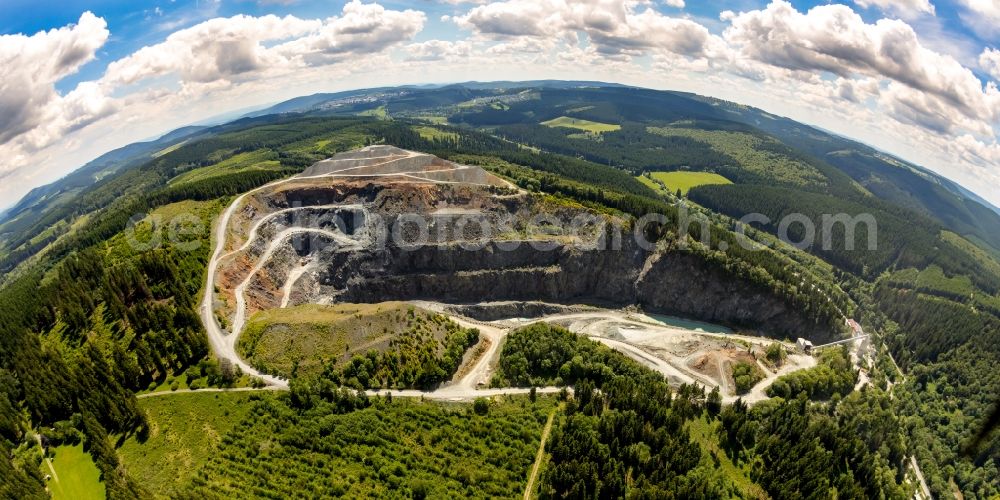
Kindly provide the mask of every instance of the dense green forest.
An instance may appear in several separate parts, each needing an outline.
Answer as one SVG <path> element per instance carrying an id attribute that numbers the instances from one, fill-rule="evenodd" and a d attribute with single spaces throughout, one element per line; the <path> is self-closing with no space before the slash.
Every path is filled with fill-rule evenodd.
<path id="1" fill-rule="evenodd" d="M 819 364 L 815 367 L 782 376 L 769 387 L 767 393 L 772 397 L 792 398 L 800 394 L 804 394 L 811 399 L 818 399 L 825 400 L 835 396 L 842 397 L 850 393 L 854 388 L 857 381 L 857 373 L 853 370 L 848 351 L 846 347 L 824 349 L 819 355 Z"/>
<path id="2" fill-rule="evenodd" d="M 731 169 L 739 164 L 733 158 L 714 150 L 707 143 L 684 137 L 674 136 L 666 137 L 647 133 L 644 125 L 625 123 L 620 131 L 602 133 L 599 139 L 572 138 L 574 131 L 570 129 L 521 124 L 502 127 L 497 130 L 498 135 L 512 141 L 564 155 L 580 156 L 595 163 L 622 167 L 635 173 L 645 170 L 672 170 L 686 167 L 699 170 Z"/>
<path id="3" fill-rule="evenodd" d="M 940 497 L 950 495 L 954 488 L 949 484 L 953 481 L 968 498 L 994 498 L 1000 491 L 997 481 L 1000 458 L 1000 439 L 995 432 L 978 445 L 973 445 L 973 438 L 981 431 L 981 420 L 996 406 L 996 395 L 1000 389 L 1000 378 L 995 367 L 996 347 L 974 342 L 944 353 L 934 362 L 910 364 L 904 383 L 893 390 L 899 400 L 897 413 L 903 417 L 912 447 L 934 494 Z"/>
<path id="4" fill-rule="evenodd" d="M 416 116 L 432 108 L 455 126 L 435 124 L 440 134 L 421 134 L 414 120 L 294 114 L 248 118 L 208 130 L 196 140 L 104 178 L 41 214 L 19 233 L 5 236 L 0 268 L 0 497 L 45 497 L 32 428 L 55 443 L 76 431 L 98 466 L 112 499 L 147 495 L 121 464 L 111 439 L 138 439 L 150 433 L 148 419 L 134 395 L 188 372 L 218 385 L 233 381 L 205 359 L 209 348 L 195 309 L 202 288 L 212 218 L 233 195 L 295 173 L 332 153 L 372 143 L 386 143 L 484 167 L 528 190 L 568 198 L 598 210 L 637 217 L 650 213 L 667 214 L 667 223 L 646 228 L 664 251 L 683 252 L 784 300 L 823 327 L 838 330 L 847 316 L 861 320 L 877 346 L 887 345 L 869 388 L 852 393 L 855 379 L 839 349 L 824 351 L 819 367 L 785 377 L 771 388 L 775 399 L 750 408 L 740 403 L 721 407 L 698 387 L 671 391 L 661 379 L 610 350 L 555 328 L 539 325 L 512 336 L 503 348 L 495 385 L 573 385 L 576 397 L 561 410 L 548 448 L 552 462 L 543 475 L 543 495 L 728 496 L 740 482 L 753 482 L 774 498 L 835 495 L 846 498 L 903 497 L 904 461 L 915 454 L 935 495 L 944 496 L 956 487 L 971 499 L 1000 494 L 1000 438 L 995 434 L 968 448 L 1000 392 L 995 366 L 1000 357 L 1000 265 L 995 258 L 996 217 L 913 169 L 852 143 L 816 140 L 779 120 L 750 120 L 748 110 L 720 112 L 718 107 L 687 95 L 628 89 L 539 90 L 536 97 L 502 106 L 448 107 L 490 93 L 452 90 L 388 106 Z M 267 476 L 239 484 L 223 482 L 226 470 L 265 460 L 243 449 L 270 432 L 282 446 L 365 449 L 412 446 L 387 437 L 386 422 L 449 420 L 460 433 L 499 438 L 516 410 L 483 424 L 465 410 L 396 407 L 343 391 L 339 387 L 430 387 L 447 378 L 475 337 L 462 329 L 433 351 L 402 344 L 399 351 L 358 356 L 345 366 L 329 366 L 322 377 L 294 381 L 289 400 L 264 398 L 253 403 L 254 418 L 239 429 L 194 486 L 199 495 L 221 485 L 231 494 L 277 494 L 302 485 L 290 483 L 270 490 L 259 485 Z M 834 225 L 832 249 L 808 249 L 825 262 L 778 244 L 767 250 L 745 249 L 737 238 L 735 218 L 757 211 L 777 221 L 787 214 L 873 214 L 878 222 L 877 249 L 869 251 L 864 223 L 854 237 L 857 250 L 847 250 L 843 228 Z M 146 252 L 134 252 L 125 242 L 130 225 L 141 240 L 164 228 L 136 221 L 135 214 L 173 214 L 180 204 L 202 221 L 190 239 L 201 246 L 184 252 L 171 242 Z M 426 471 L 397 453 L 403 473 L 388 462 L 370 477 L 328 487 L 366 494 L 435 494 Z M 721 172 L 736 185 L 694 187 L 685 200 L 649 189 L 634 176 L 653 169 Z M 738 481 L 719 476 L 703 446 L 680 431 L 709 418 L 726 457 L 744 476 Z M 437 494 L 510 496 L 521 479 L 493 463 L 512 483 L 493 484 L 469 470 Z M 560 115 L 622 126 L 621 130 L 586 136 L 538 125 Z M 322 416 L 329 414 L 357 429 L 380 429 L 371 443 L 343 443 Z M 506 448 L 519 465 L 530 461 L 537 438 L 522 436 Z M 679 228 L 679 201 L 707 222 L 708 245 L 702 245 L 700 224 Z M 773 243 L 776 221 L 746 231 L 754 241 Z M 532 427 L 551 405 L 532 409 Z M 888 374 L 890 353 L 904 374 Z M 276 430 L 276 420 L 294 418 L 295 426 Z M 296 464 L 310 471 L 334 462 Z M 801 227 L 791 225 L 791 240 L 802 239 Z M 267 169 L 244 169 L 250 162 L 267 162 Z"/>
<path id="5" fill-rule="evenodd" d="M 42 253 L 7 275 L 0 297 L 0 373 L 3 379 L 0 415 L 3 448 L 14 449 L 26 438 L 27 427 L 71 421 L 85 434 L 85 444 L 101 471 L 111 498 L 135 498 L 137 485 L 117 467 L 117 458 L 107 439 L 108 434 L 147 432 L 143 413 L 137 408 L 134 393 L 197 364 L 208 354 L 207 339 L 194 309 L 204 278 L 211 222 L 222 205 L 217 201 L 188 204 L 182 210 L 201 219 L 186 232 L 188 239 L 179 241 L 161 237 L 162 245 L 136 253 L 126 239 L 129 234 L 141 242 L 154 229 L 142 220 L 129 233 L 123 232 L 136 214 L 155 213 L 157 209 L 182 200 L 213 200 L 241 192 L 293 172 L 325 155 L 321 152 L 299 153 L 314 147 L 315 139 L 303 143 L 304 139 L 355 127 L 373 126 L 367 121 L 336 119 L 307 120 L 293 128 L 268 125 L 258 130 L 253 122 L 236 131 L 182 147 L 136 169 L 112 177 L 85 192 L 74 204 L 59 207 L 57 217 L 88 215 L 74 230 L 61 236 Z M 182 171 L 250 149 L 277 147 L 292 163 L 290 169 L 219 176 L 177 186 L 166 185 L 168 180 Z M 34 451 L 20 447 L 21 456 L 8 464 L 22 464 L 12 495 L 20 497 L 40 494 L 42 485 L 32 463 Z M 366 140 L 358 128 L 331 147 L 353 148 Z M 8 256 L 5 266 L 17 265 L 17 256 Z M 161 224 L 155 231 L 168 230 Z"/>
<path id="6" fill-rule="evenodd" d="M 145 432 L 144 414 L 138 409 L 132 392 L 202 359 L 208 352 L 207 340 L 194 310 L 207 256 L 207 244 L 199 251 L 181 251 L 172 243 L 151 251 L 121 257 L 123 241 L 112 239 L 107 244 L 74 252 L 43 275 L 37 271 L 9 284 L 0 295 L 4 317 L 0 348 L 4 376 L 3 413 L 5 442 L 14 444 L 24 438 L 25 429 L 18 408 L 24 408 L 32 422 L 58 426 L 59 422 L 70 421 L 85 434 L 85 444 L 103 474 L 109 496 L 128 498 L 134 496 L 136 485 L 118 470 L 117 458 L 107 439 L 108 433 Z M 191 236 L 207 241 L 211 218 L 219 205 L 204 206 L 202 232 Z"/>
<path id="7" fill-rule="evenodd" d="M 973 440 L 981 432 L 984 419 L 996 406 L 1000 380 L 994 367 L 1000 354 L 997 348 L 1000 332 L 1000 319 L 967 303 L 950 300 L 939 293 L 929 295 L 908 287 L 896 288 L 898 277 L 892 275 L 878 284 L 859 287 L 859 301 L 868 305 L 864 307 L 868 331 L 877 331 L 905 373 L 892 377 L 895 410 L 905 423 L 910 451 L 920 464 L 932 493 L 939 497 L 951 496 L 956 488 L 968 498 L 990 498 L 1000 493 L 1000 479 L 996 472 L 1000 457 L 1000 436 L 995 432 L 988 434 L 978 443 Z M 932 270 L 926 277 L 928 285 L 941 286 L 930 278 L 940 277 Z"/>
<path id="8" fill-rule="evenodd" d="M 741 362 L 733 366 L 732 373 L 735 389 L 737 394 L 745 394 L 751 390 L 757 383 L 764 379 L 764 375 L 761 369 L 755 364 L 747 362 Z"/>
<path id="9" fill-rule="evenodd" d="M 750 185 L 730 185 L 726 186 L 702 186 L 691 189 L 690 199 L 738 219 L 746 214 L 759 213 L 768 217 L 770 221 L 760 227 L 770 232 L 778 233 L 781 220 L 790 214 L 802 214 L 812 222 L 815 233 L 811 240 L 802 223 L 791 224 L 787 229 L 788 240 L 796 243 L 805 242 L 809 245 L 808 250 L 817 254 L 838 267 L 868 278 L 874 278 L 886 269 L 912 267 L 922 269 L 935 264 L 950 274 L 968 276 L 980 287 L 990 293 L 1000 292 L 1000 277 L 990 265 L 968 257 L 962 249 L 940 237 L 941 227 L 917 214 L 898 213 L 871 201 L 845 199 L 830 195 L 786 188 Z M 862 222 L 854 225 L 854 242 L 847 242 L 848 231 L 844 223 L 831 224 L 831 231 L 824 232 L 823 216 L 845 214 L 850 217 L 869 216 L 876 224 Z M 823 239 L 825 235 L 831 239 L 827 246 Z"/>
<path id="10" fill-rule="evenodd" d="M 252 404 L 248 417 L 224 437 L 222 447 L 193 478 L 189 494 L 195 496 L 261 497 L 322 496 L 444 498 L 509 498 L 521 496 L 537 446 L 549 403 L 495 402 L 484 416 L 473 412 L 469 404 L 448 406 L 364 397 L 348 393 L 327 397 L 306 397 L 294 391 L 289 398 L 261 398 Z"/>
<path id="11" fill-rule="evenodd" d="M 428 321 L 443 324 L 446 332 L 442 340 L 435 339 L 427 320 L 414 314 L 412 308 L 408 313 L 412 319 L 408 329 L 404 330 L 391 344 L 388 350 L 380 352 L 372 350 L 362 355 L 356 355 L 344 366 L 330 362 L 324 368 L 320 380 L 340 386 L 353 387 L 359 389 L 398 388 L 410 388 L 431 389 L 450 379 L 455 374 L 467 349 L 479 341 L 479 331 L 461 327 L 439 314 Z"/>
<path id="12" fill-rule="evenodd" d="M 684 431 L 686 423 L 707 414 L 721 422 L 717 439 L 730 460 L 739 465 L 737 471 L 762 487 L 773 498 L 829 497 L 850 498 L 906 498 L 908 492 L 901 486 L 906 448 L 898 417 L 894 417 L 888 395 L 875 387 L 828 403 L 810 402 L 805 391 L 788 399 L 776 398 L 751 410 L 741 400 L 720 410 L 700 387 L 686 385 L 673 392 L 662 377 L 607 347 L 556 326 L 537 324 L 512 332 L 501 353 L 496 381 L 524 385 L 555 382 L 574 386 L 574 399 L 566 404 L 565 417 L 554 431 L 546 448 L 552 456 L 543 477 L 542 498 L 586 497 L 717 498 L 733 495 L 735 479 L 700 463 L 701 449 Z"/>
<path id="13" fill-rule="evenodd" d="M 299 390 L 291 394 L 266 391 L 251 393 L 192 393 L 145 399 L 140 402 L 156 430 L 142 440 L 130 436 L 119 449 L 122 465 L 146 484 L 153 495 L 186 498 L 199 497 L 282 498 L 293 497 L 466 498 L 512 498 L 522 496 L 529 471 L 539 447 L 542 428 L 558 404 L 554 397 L 539 397 L 531 400 L 526 396 L 495 399 L 475 409 L 468 403 L 441 403 L 402 398 L 370 397 L 350 391 L 308 395 Z"/>

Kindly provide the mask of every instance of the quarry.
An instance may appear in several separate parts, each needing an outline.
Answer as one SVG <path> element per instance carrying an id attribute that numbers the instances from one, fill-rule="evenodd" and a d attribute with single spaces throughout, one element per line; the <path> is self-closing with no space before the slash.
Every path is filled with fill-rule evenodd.
<path id="1" fill-rule="evenodd" d="M 469 350 L 454 380 L 431 392 L 409 391 L 443 399 L 465 399 L 506 391 L 502 389 L 485 389 L 506 333 L 537 320 L 553 323 L 600 342 L 663 374 L 672 383 L 718 387 L 725 400 L 761 401 L 769 384 L 781 375 L 817 364 L 812 357 L 795 349 L 794 338 L 807 337 L 821 344 L 835 335 L 810 323 L 803 314 L 747 283 L 732 280 L 689 255 L 643 249 L 628 233 L 630 222 L 619 216 L 591 210 L 571 201 L 525 191 L 479 167 L 461 165 L 426 154 L 380 145 L 340 154 L 316 164 L 296 176 L 260 187 L 236 198 L 219 219 L 201 315 L 215 352 L 276 388 L 288 385 L 284 379 L 249 366 L 237 353 L 237 339 L 254 313 L 311 304 L 372 304 L 399 300 L 446 316 L 460 325 L 480 330 L 480 345 Z M 728 334 L 673 326 L 643 312 L 681 316 L 733 328 Z M 759 374 L 753 386 L 737 390 L 732 371 L 738 365 Z M 788 355 L 778 363 L 767 362 L 764 351 L 777 342 Z"/>

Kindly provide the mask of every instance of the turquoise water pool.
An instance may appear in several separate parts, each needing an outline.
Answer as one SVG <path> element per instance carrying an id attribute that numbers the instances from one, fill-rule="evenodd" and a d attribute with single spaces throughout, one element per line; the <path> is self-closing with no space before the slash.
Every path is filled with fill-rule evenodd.
<path id="1" fill-rule="evenodd" d="M 733 333 L 731 329 L 723 326 L 709 323 L 686 319 L 673 316 L 654 314 L 646 314 L 651 318 L 667 326 L 682 328 L 690 330 L 701 331 L 709 333 L 729 334 Z"/>

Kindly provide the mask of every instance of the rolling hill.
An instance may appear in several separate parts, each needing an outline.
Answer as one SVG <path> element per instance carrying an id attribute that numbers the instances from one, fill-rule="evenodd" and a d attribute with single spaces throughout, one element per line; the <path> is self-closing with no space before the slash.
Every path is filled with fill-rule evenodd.
<path id="1" fill-rule="evenodd" d="M 39 188 L 3 215 L 0 242 L 0 471 L 12 477 L 25 460 L 32 428 L 61 444 L 81 434 L 110 494 L 128 498 L 147 496 L 121 464 L 151 470 L 142 441 L 169 448 L 169 432 L 154 425 L 177 420 L 169 403 L 135 399 L 190 372 L 220 389 L 235 384 L 232 368 L 213 362 L 198 313 L 215 218 L 238 195 L 300 173 L 335 154 L 372 145 L 389 145 L 484 169 L 510 185 L 484 187 L 504 209 L 543 206 L 569 216 L 586 211 L 631 223 L 652 211 L 666 216 L 642 235 L 659 242 L 648 254 L 623 247 L 643 287 L 620 285 L 622 276 L 603 254 L 566 250 L 557 262 L 537 253 L 484 257 L 482 267 L 444 251 L 400 254 L 398 269 L 374 253 L 332 264 L 323 284 L 364 302 L 378 293 L 454 292 L 444 276 L 482 296 L 497 291 L 557 298 L 572 288 L 601 290 L 606 301 L 635 297 L 633 307 L 666 308 L 748 329 L 768 327 L 787 336 L 837 336 L 853 318 L 873 337 L 874 355 L 864 362 L 872 377 L 866 390 L 832 394 L 830 380 L 853 381 L 827 365 L 800 375 L 785 395 L 750 411 L 739 403 L 720 408 L 697 386 L 670 387 L 660 376 L 604 348 L 547 326 L 528 331 L 513 358 L 548 378 L 576 381 L 572 401 L 514 399 L 471 406 L 398 405 L 351 389 L 425 385 L 395 376 L 420 364 L 434 368 L 446 339 L 459 331 L 428 313 L 409 321 L 402 309 L 363 318 L 307 307 L 257 316 L 257 362 L 292 378 L 286 394 L 219 399 L 250 405 L 229 415 L 214 398 L 195 396 L 184 414 L 213 415 L 227 423 L 211 443 L 219 456 L 195 456 L 206 471 L 161 487 L 208 491 L 218 480 L 234 493 L 254 490 L 278 464 L 291 464 L 311 481 L 335 463 L 357 472 L 356 486 L 324 483 L 322 487 L 400 495 L 427 490 L 416 481 L 446 473 L 406 461 L 404 449 L 429 450 L 441 464 L 470 453 L 431 428 L 433 419 L 447 417 L 476 450 L 501 440 L 529 464 L 542 422 L 532 417 L 529 436 L 506 434 L 518 405 L 542 416 L 555 407 L 550 487 L 572 489 L 583 462 L 615 491 L 627 468 L 642 474 L 642 487 L 691 487 L 689 495 L 724 496 L 727 483 L 778 497 L 814 483 L 849 497 L 909 497 L 905 477 L 911 456 L 920 463 L 936 496 L 956 488 L 983 498 L 1000 493 L 1000 436 L 987 439 L 975 457 L 963 454 L 964 438 L 975 433 L 1000 389 L 1000 377 L 991 369 L 1000 359 L 1000 214 L 951 180 L 862 144 L 746 106 L 688 94 L 582 82 L 541 81 L 370 89 L 297 98 L 223 125 L 186 129 L 109 153 L 51 186 Z M 833 233 L 833 247 L 800 249 L 777 241 L 778 219 L 794 211 L 816 217 L 824 213 L 874 214 L 878 222 L 877 250 L 848 249 L 846 231 Z M 131 229 L 146 237 L 159 229 L 151 220 L 187 212 L 202 224 L 189 234 L 197 250 L 184 252 L 176 240 L 144 253 L 127 244 Z M 394 198 L 360 179 L 339 191 L 380 206 L 429 206 L 430 188 L 408 185 Z M 338 424 L 370 429 L 385 416 L 415 426 L 412 440 L 378 426 L 379 442 L 332 432 Z M 449 492 L 476 492 L 477 472 L 464 468 L 449 478 Z M 351 350 L 352 333 L 371 327 L 372 357 Z M 509 494 L 523 479 L 520 464 L 505 484 L 480 483 L 485 490 Z M 328 362 L 281 350 L 288 345 L 329 351 Z M 735 221 L 748 211 L 767 214 L 773 221 L 744 227 Z M 704 218 L 706 231 L 680 225 L 682 208 Z M 394 452 L 372 472 L 360 466 L 380 449 Z M 451 371 L 458 354 L 433 370 L 436 384 Z M 439 189 L 466 203 L 478 199 L 451 185 Z M 297 193 L 313 200 L 335 188 L 311 186 Z M 337 270 L 337 264 L 374 280 L 378 289 Z M 455 209 L 453 198 L 436 198 L 433 208 Z M 183 449 L 197 449 L 197 436 L 184 432 Z M 475 339 L 465 336 L 452 343 L 459 354 Z M 737 243 L 742 232 L 758 246 L 744 249 Z M 328 449 L 345 449 L 358 456 L 332 456 Z M 508 191 L 538 204 L 519 205 Z M 554 348 L 563 363 L 548 366 Z M 245 209 L 250 216 L 278 205 Z M 676 183 L 662 190 L 656 178 Z M 500 471 L 502 458 L 486 459 Z M 854 238 L 866 242 L 868 227 Z"/>

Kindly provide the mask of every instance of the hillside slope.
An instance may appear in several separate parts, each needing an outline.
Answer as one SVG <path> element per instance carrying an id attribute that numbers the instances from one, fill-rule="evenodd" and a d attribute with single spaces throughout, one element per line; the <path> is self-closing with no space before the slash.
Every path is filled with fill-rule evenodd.
<path id="1" fill-rule="evenodd" d="M 809 372 L 807 395 L 771 402 L 751 411 L 736 405 L 715 409 L 712 396 L 691 387 L 671 389 L 653 377 L 638 387 L 608 364 L 633 372 L 610 357 L 565 358 L 566 374 L 578 376 L 578 398 L 554 419 L 553 439 L 568 474 L 543 480 L 565 492 L 577 483 L 568 468 L 574 457 L 586 457 L 612 488 L 626 488 L 624 464 L 655 453 L 664 463 L 644 461 L 643 471 L 661 486 L 687 474 L 705 479 L 718 464 L 679 432 L 691 418 L 712 418 L 720 430 L 717 445 L 748 478 L 776 497 L 797 490 L 853 496 L 905 495 L 904 461 L 916 456 L 935 496 L 959 488 L 971 498 L 1000 494 L 1000 437 L 987 438 L 975 458 L 963 454 L 965 438 L 976 433 L 1000 389 L 996 373 L 1000 272 L 992 212 L 944 180 L 871 149 L 790 122 L 764 127 L 762 123 L 782 120 L 688 95 L 622 88 L 516 82 L 355 94 L 357 102 L 322 108 L 325 97 L 302 103 L 307 112 L 246 118 L 214 128 L 168 152 L 110 174 L 62 203 L 42 209 L 34 226 L 11 235 L 25 242 L 0 260 L 0 470 L 25 498 L 42 491 L 34 429 L 55 440 L 82 433 L 109 492 L 123 498 L 146 497 L 140 479 L 126 474 L 109 433 L 130 439 L 153 430 L 134 394 L 163 386 L 188 371 L 217 386 L 233 385 L 232 373 L 212 362 L 198 310 L 215 218 L 237 195 L 292 176 L 339 152 L 385 143 L 480 168 L 518 187 L 478 186 L 496 200 L 478 205 L 471 186 L 429 187 L 447 177 L 409 178 L 408 186 L 384 189 L 370 179 L 285 189 L 282 196 L 256 200 L 239 213 L 245 222 L 284 208 L 352 201 L 394 213 L 410 206 L 427 212 L 474 209 L 570 215 L 586 212 L 629 222 L 654 211 L 667 217 L 643 233 L 660 244 L 648 253 L 625 244 L 615 254 L 561 247 L 551 252 L 489 252 L 470 259 L 450 242 L 408 253 L 397 247 L 332 254 L 311 284 L 328 295 L 359 302 L 413 297 L 595 299 L 698 317 L 795 336 L 829 337 L 839 333 L 846 317 L 859 321 L 876 346 L 866 390 L 826 397 L 831 380 L 847 381 L 846 373 Z M 239 430 L 195 486 L 204 492 L 223 480 L 227 491 L 248 492 L 285 462 L 267 460 L 276 434 L 305 447 L 318 443 L 342 444 L 323 418 L 383 404 L 339 387 L 382 386 L 389 378 L 374 378 L 365 358 L 349 374 L 338 370 L 339 358 L 323 384 L 292 382 L 288 393 L 262 402 L 254 421 Z M 744 228 L 732 220 L 749 210 L 779 216 L 791 212 L 874 212 L 881 222 L 878 251 L 847 251 L 838 232 L 834 251 L 803 252 L 774 239 L 775 224 Z M 131 235 L 152 236 L 169 228 L 152 224 L 155 215 L 171 219 L 186 211 L 202 224 L 188 234 L 197 251 L 184 251 L 174 240 L 145 253 L 127 244 Z M 735 184 L 693 187 L 687 199 L 638 181 L 644 172 L 711 172 Z M 282 267 L 275 265 L 250 292 L 258 304 L 280 304 Z M 376 472 L 380 486 L 407 493 L 406 464 L 387 463 Z M 707 245 L 697 244 L 699 226 L 679 227 L 682 207 L 707 220 Z M 242 461 L 260 467 L 247 483 L 233 484 L 226 472 Z M 541 125 L 561 116 L 602 125 L 592 131 Z M 318 452 L 297 463 L 304 469 L 328 470 L 329 456 Z M 296 428 L 275 428 L 289 416 L 324 439 L 301 439 Z M 471 406 L 460 406 L 471 433 L 485 436 Z M 738 244 L 737 229 L 768 249 L 743 250 Z M 614 460 L 590 452 L 618 442 L 630 447 L 615 449 Z M 766 454 L 778 465 L 761 470 L 750 450 Z M 291 374 L 296 360 L 267 356 Z M 315 256 L 308 248 L 300 255 L 288 249 L 278 260 Z M 634 429 L 630 435 L 601 434 L 600 429 Z M 496 239 L 517 239 L 527 232 L 521 227 Z M 145 212 L 153 216 L 134 225 L 129 219 Z M 319 166 L 311 173 L 337 175 Z M 659 475 L 675 466 L 669 481 Z M 537 447 L 518 454 L 533 457 Z"/>

